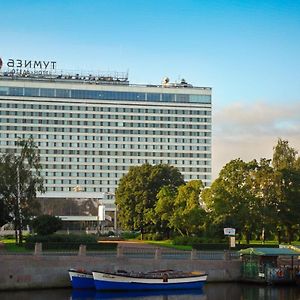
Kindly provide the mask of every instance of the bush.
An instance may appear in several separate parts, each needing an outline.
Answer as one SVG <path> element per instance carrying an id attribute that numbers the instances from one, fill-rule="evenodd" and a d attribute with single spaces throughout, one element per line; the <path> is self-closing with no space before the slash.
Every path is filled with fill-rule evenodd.
<path id="1" fill-rule="evenodd" d="M 96 235 L 82 235 L 68 234 L 70 235 L 64 234 L 55 234 L 51 235 L 44 236 L 38 235 L 30 236 L 26 238 L 25 247 L 27 249 L 34 249 L 35 243 L 42 243 L 43 250 L 78 250 L 80 245 L 86 245 L 88 250 L 112 250 L 116 249 L 117 245 L 116 243 L 98 243 Z"/>
<path id="2" fill-rule="evenodd" d="M 34 232 L 35 232 L 39 235 L 49 235 L 54 233 L 60 229 L 62 228 L 62 220 L 59 218 L 54 216 L 48 215 L 41 215 L 32 220 L 32 225 Z"/>
<path id="3" fill-rule="evenodd" d="M 225 240 L 225 241 L 220 243 L 212 242 L 208 242 L 208 240 L 204 238 L 200 237 L 199 237 L 178 236 L 180 237 L 175 237 L 173 240 L 173 244 L 176 245 L 187 245 L 192 246 L 193 249 L 200 250 L 228 250 L 229 248 L 229 242 Z M 247 248 L 251 247 L 254 248 L 258 248 L 278 247 L 278 245 L 262 244 L 236 244 L 236 247 L 231 249 L 236 251 Z"/>
<path id="4" fill-rule="evenodd" d="M 159 241 L 163 240 L 164 236 L 163 238 L 163 234 L 157 233 L 147 233 L 149 234 L 144 234 L 143 238 L 146 240 Z"/>
<path id="5" fill-rule="evenodd" d="M 205 239 L 198 237 L 181 236 L 179 237 L 175 237 L 173 240 L 173 244 L 176 245 L 187 245 L 192 246 L 193 249 L 200 250 L 223 250 L 228 249 L 228 244 L 224 243 L 206 243 L 208 242 L 204 241 Z"/>
<path id="6" fill-rule="evenodd" d="M 173 244 L 178 245 L 187 245 L 191 246 L 199 244 L 201 244 L 201 238 L 197 237 L 183 236 L 178 236 L 180 237 L 175 237 L 173 240 Z"/>
<path id="7" fill-rule="evenodd" d="M 131 232 L 127 232 L 123 231 L 125 232 L 121 232 L 120 236 L 125 239 L 135 239 L 139 237 L 140 236 L 140 232 L 136 232 L 132 231 Z"/>

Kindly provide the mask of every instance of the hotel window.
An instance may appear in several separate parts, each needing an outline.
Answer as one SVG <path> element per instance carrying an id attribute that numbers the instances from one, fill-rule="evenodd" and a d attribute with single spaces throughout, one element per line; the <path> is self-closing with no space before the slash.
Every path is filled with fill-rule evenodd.
<path id="1" fill-rule="evenodd" d="M 35 96 L 33 97 L 39 96 L 39 89 L 35 88 L 25 88 L 25 90 L 24 95 L 27 96 Z"/>
<path id="2" fill-rule="evenodd" d="M 69 98 L 70 96 L 70 90 L 64 89 L 56 89 L 56 97 L 61 98 Z"/>
<path id="3" fill-rule="evenodd" d="M 10 87 L 9 90 L 9 95 L 14 96 L 23 96 L 23 88 L 21 88 L 15 87 L 17 88 Z"/>

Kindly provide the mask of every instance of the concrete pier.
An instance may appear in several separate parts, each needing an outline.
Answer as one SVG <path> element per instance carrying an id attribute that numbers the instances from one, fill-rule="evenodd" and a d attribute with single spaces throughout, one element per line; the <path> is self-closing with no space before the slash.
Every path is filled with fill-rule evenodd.
<path id="1" fill-rule="evenodd" d="M 100 256 L 91 256 L 85 255 L 85 250 L 82 246 L 79 255 L 42 255 L 41 249 L 36 249 L 37 255 L 0 255 L 0 290 L 49 288 L 70 287 L 70 282 L 68 273 L 68 269 L 73 268 L 92 270 L 110 271 L 120 269 L 131 271 L 131 270 L 144 272 L 161 269 L 170 269 L 186 271 L 202 271 L 208 273 L 208 282 L 227 282 L 239 280 L 240 274 L 241 260 L 197 260 L 192 254 L 192 259 L 162 259 L 159 250 L 156 251 L 156 255 L 152 258 L 130 258 L 121 254 L 121 248 L 116 256 L 112 257 Z"/>

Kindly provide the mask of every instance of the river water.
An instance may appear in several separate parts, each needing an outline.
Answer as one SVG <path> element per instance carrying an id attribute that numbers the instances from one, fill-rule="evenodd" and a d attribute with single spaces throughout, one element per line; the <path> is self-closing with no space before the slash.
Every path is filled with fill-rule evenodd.
<path id="1" fill-rule="evenodd" d="M 132 299 L 155 300 L 228 300 L 300 300 L 300 287 L 294 286 L 270 286 L 234 283 L 207 283 L 203 290 L 179 291 L 171 291 L 165 292 L 161 291 L 151 292 L 142 292 L 110 293 L 112 292 L 103 293 L 92 291 L 65 289 L 39 290 L 25 291 L 10 291 L 0 292 L 0 299 L 3 300 L 84 300 L 107 299 L 118 299 L 127 300 Z"/>

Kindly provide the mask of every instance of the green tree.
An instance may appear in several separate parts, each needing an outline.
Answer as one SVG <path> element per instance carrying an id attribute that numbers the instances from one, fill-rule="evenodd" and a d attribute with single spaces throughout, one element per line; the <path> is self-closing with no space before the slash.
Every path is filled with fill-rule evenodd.
<path id="1" fill-rule="evenodd" d="M 260 233 L 260 237 L 264 242 L 267 234 L 271 234 L 277 226 L 278 222 L 278 207 L 279 203 L 278 200 L 279 192 L 277 184 L 278 178 L 276 173 L 271 165 L 271 160 L 267 159 L 261 159 L 255 171 L 251 173 L 251 181 L 252 189 L 256 197 L 256 206 L 259 213 L 259 218 L 257 218 L 257 225 L 259 228 Z"/>
<path id="2" fill-rule="evenodd" d="M 1 198 L 9 214 L 7 221 L 13 220 L 16 236 L 16 242 L 22 244 L 23 237 L 22 230 L 24 225 L 29 222 L 29 218 L 39 213 L 39 204 L 36 198 L 36 192 L 38 191 L 43 192 L 43 179 L 41 175 L 41 170 L 40 159 L 37 148 L 32 137 L 30 139 L 17 140 L 18 152 L 9 152 L 2 155 L 0 159 L 0 170 L 1 174 L 0 181 L 0 192 Z"/>
<path id="3" fill-rule="evenodd" d="M 204 202 L 214 221 L 217 226 L 223 225 L 223 227 L 235 227 L 239 233 L 244 233 L 248 242 L 249 242 L 251 233 L 256 227 L 259 214 L 257 207 L 255 194 L 252 189 L 252 174 L 257 168 L 257 163 L 255 160 L 247 163 L 239 159 L 231 161 L 224 166 L 220 173 L 218 178 L 214 181 L 210 189 L 210 192 L 206 191 L 203 193 L 202 198 Z"/>
<path id="4" fill-rule="evenodd" d="M 177 188 L 168 186 L 163 186 L 165 187 L 162 187 L 157 196 L 158 200 L 155 206 L 155 222 L 160 224 L 161 229 L 160 230 L 163 234 L 165 238 L 169 238 L 172 227 L 171 223 L 171 219 L 175 211 L 175 200 L 177 193 Z"/>
<path id="5" fill-rule="evenodd" d="M 54 233 L 62 228 L 62 220 L 58 217 L 53 216 L 49 215 L 42 215 L 33 219 L 31 223 L 33 229 L 36 234 L 41 235 L 49 235 Z"/>
<path id="6" fill-rule="evenodd" d="M 254 160 L 247 163 L 239 159 L 233 160 L 224 166 L 220 173 L 218 178 L 214 181 L 211 187 L 204 190 L 201 195 L 205 204 L 205 208 L 208 213 L 208 217 L 217 228 L 226 227 L 228 226 L 237 228 L 237 232 L 244 234 L 248 242 L 252 233 L 265 239 L 265 234 L 277 234 L 279 242 L 281 241 L 281 236 L 284 232 L 288 242 L 293 241 L 294 233 L 299 230 L 300 208 L 300 159 L 296 150 L 289 146 L 288 142 L 280 139 L 274 149 L 272 164 L 270 160 L 266 159 L 262 159 L 258 162 Z"/>
<path id="7" fill-rule="evenodd" d="M 273 155 L 272 164 L 275 170 L 279 171 L 283 170 L 287 170 L 294 169 L 296 166 L 298 162 L 297 161 L 297 155 L 298 153 L 294 148 L 290 147 L 288 141 L 280 139 L 279 138 L 277 144 L 273 149 Z"/>
<path id="8" fill-rule="evenodd" d="M 299 230 L 300 208 L 300 180 L 299 157 L 297 157 L 298 152 L 294 148 L 290 147 L 287 141 L 279 139 L 277 144 L 274 148 L 272 164 L 276 173 L 277 179 L 276 183 L 278 190 L 278 225 L 277 223 L 278 231 L 278 239 L 281 240 L 281 230 L 283 229 L 286 233 L 289 244 L 293 239 L 294 234 L 296 230 Z"/>
<path id="9" fill-rule="evenodd" d="M 189 236 L 193 234 L 199 233 L 201 225 L 205 224 L 205 217 L 206 213 L 201 205 L 200 198 L 201 193 L 203 189 L 203 184 L 201 180 L 193 180 L 183 185 L 178 188 L 178 193 L 174 201 L 173 213 L 170 219 L 170 225 L 178 232 L 183 236 L 185 235 Z"/>
<path id="10" fill-rule="evenodd" d="M 161 188 L 165 186 L 176 187 L 184 183 L 183 177 L 177 168 L 163 164 L 153 166 L 149 164 L 145 164 L 143 165 L 130 168 L 128 173 L 122 177 L 116 191 L 116 203 L 118 211 L 118 219 L 120 224 L 123 229 L 132 230 L 140 230 L 142 235 L 147 232 L 150 232 L 156 229 L 155 223 L 153 219 L 155 215 L 155 205 L 157 201 L 157 195 Z"/>
<path id="11" fill-rule="evenodd" d="M 11 176 L 7 176 L 9 175 L 10 168 L 9 170 L 8 165 L 6 162 L 11 158 L 7 157 L 5 157 L 0 158 L 0 226 L 4 226 L 3 225 L 12 221 L 12 216 L 10 212 L 9 208 L 7 204 L 7 198 L 11 193 L 10 188 L 11 184 L 9 184 L 9 182 L 14 183 L 15 181 L 15 177 Z"/>

